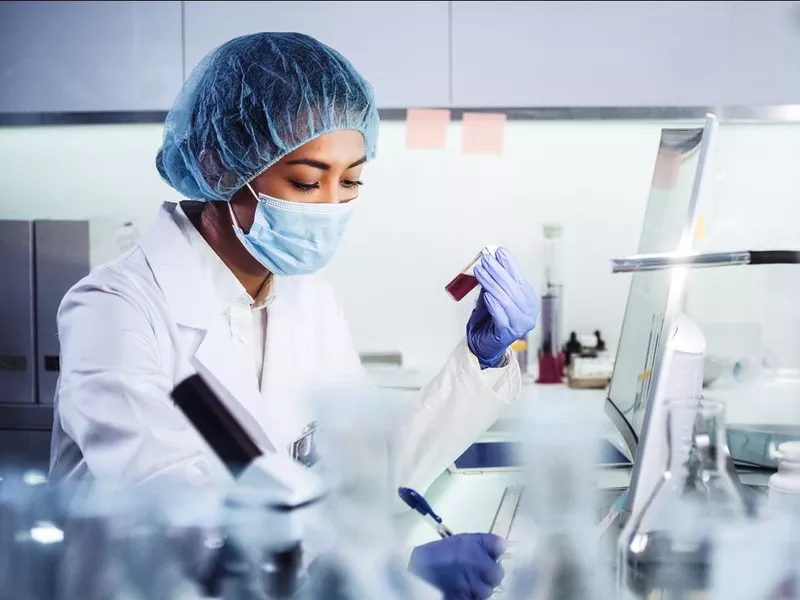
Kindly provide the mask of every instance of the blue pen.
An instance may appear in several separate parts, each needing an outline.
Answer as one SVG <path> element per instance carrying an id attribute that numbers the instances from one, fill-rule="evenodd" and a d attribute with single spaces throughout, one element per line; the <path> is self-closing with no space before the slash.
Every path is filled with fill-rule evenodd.
<path id="1" fill-rule="evenodd" d="M 445 538 L 454 535 L 444 524 L 441 518 L 433 510 L 430 505 L 421 494 L 410 488 L 400 487 L 398 493 L 401 499 L 411 508 L 423 516 L 436 530 L 440 537 Z"/>

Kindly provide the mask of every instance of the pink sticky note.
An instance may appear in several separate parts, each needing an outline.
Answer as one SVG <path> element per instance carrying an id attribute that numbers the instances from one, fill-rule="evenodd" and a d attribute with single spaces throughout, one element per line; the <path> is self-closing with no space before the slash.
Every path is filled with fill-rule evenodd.
<path id="1" fill-rule="evenodd" d="M 656 163 L 652 183 L 652 187 L 667 191 L 676 189 L 682 155 L 680 151 L 666 148 L 660 148 L 657 155 Z"/>
<path id="2" fill-rule="evenodd" d="M 495 154 L 502 154 L 504 143 L 504 133 L 507 118 L 505 114 L 483 113 L 463 113 L 463 126 L 462 149 L 464 153 Z"/>
<path id="3" fill-rule="evenodd" d="M 444 109 L 408 109 L 407 116 L 406 147 L 412 149 L 444 149 L 446 145 L 446 137 L 447 127 L 450 121 L 450 110 Z"/>

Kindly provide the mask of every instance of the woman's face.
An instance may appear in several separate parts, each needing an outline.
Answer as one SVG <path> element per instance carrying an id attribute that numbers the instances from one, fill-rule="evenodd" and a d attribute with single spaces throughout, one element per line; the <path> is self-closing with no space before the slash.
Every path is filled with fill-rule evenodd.
<path id="1" fill-rule="evenodd" d="M 366 159 L 363 135 L 357 130 L 339 130 L 321 136 L 307 143 L 283 158 L 254 180 L 251 185 L 257 194 L 262 193 L 281 200 L 306 203 L 342 203 L 351 201 L 358 196 L 362 169 Z"/>

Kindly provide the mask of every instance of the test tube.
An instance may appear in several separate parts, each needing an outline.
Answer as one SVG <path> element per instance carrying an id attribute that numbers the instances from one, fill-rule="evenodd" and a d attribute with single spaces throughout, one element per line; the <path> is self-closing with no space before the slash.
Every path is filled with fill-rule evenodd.
<path id="1" fill-rule="evenodd" d="M 498 246 L 496 245 L 488 245 L 483 248 L 467 266 L 467 267 L 460 272 L 445 288 L 448 294 L 457 302 L 461 300 L 473 289 L 479 284 L 473 273 L 474 266 L 481 260 L 483 255 L 490 255 L 494 257 Z"/>

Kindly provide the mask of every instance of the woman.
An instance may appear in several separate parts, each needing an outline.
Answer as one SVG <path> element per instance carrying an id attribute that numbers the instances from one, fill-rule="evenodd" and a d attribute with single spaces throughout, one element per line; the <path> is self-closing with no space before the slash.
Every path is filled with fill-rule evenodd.
<path id="1" fill-rule="evenodd" d="M 65 296 L 58 318 L 61 347 L 61 377 L 56 395 L 51 470 L 53 480 L 108 478 L 142 481 L 162 477 L 182 478 L 188 482 L 227 477 L 226 471 L 169 398 L 174 385 L 197 370 L 223 391 L 228 405 L 265 451 L 288 452 L 305 464 L 313 464 L 314 419 L 304 400 L 310 389 L 366 379 L 346 324 L 329 287 L 315 272 L 328 263 L 356 206 L 363 164 L 376 155 L 378 116 L 371 87 L 341 55 L 306 35 L 286 33 L 262 33 L 234 39 L 211 52 L 191 74 L 166 120 L 163 144 L 155 161 L 162 178 L 188 200 L 163 207 L 152 230 L 133 251 L 91 273 Z M 539 301 L 507 253 L 502 251 L 475 270 L 483 289 L 466 334 L 440 373 L 414 400 L 412 419 L 403 425 L 399 483 L 423 490 L 488 427 L 517 396 L 520 377 L 515 361 L 508 361 L 508 345 L 534 328 Z M 498 577 L 496 540 L 484 536 L 459 536 L 416 549 L 414 570 L 453 594 L 489 594 Z"/>

